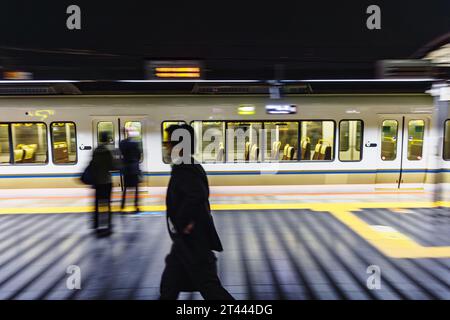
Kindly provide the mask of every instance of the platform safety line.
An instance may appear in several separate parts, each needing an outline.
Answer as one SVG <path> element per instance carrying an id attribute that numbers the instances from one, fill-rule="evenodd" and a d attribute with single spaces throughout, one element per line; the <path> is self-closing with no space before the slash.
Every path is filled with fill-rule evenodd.
<path id="1" fill-rule="evenodd" d="M 405 235 L 397 231 L 378 231 L 372 228 L 371 226 L 351 212 L 353 210 L 333 209 L 328 212 L 339 221 L 347 226 L 356 233 L 385 255 L 392 258 L 409 258 L 413 259 L 420 258 L 450 258 L 450 246 L 442 246 L 426 247 L 419 244 Z M 357 210 L 361 208 L 354 208 Z"/>
<path id="2" fill-rule="evenodd" d="M 283 203 L 261 204 L 212 204 L 211 209 L 215 211 L 271 210 L 296 209 L 307 209 L 319 212 L 328 212 L 339 221 L 347 226 L 363 239 L 367 241 L 385 255 L 394 258 L 450 258 L 450 246 L 446 246 L 424 247 L 398 231 L 378 231 L 352 213 L 361 209 L 378 208 L 389 209 L 400 208 L 404 209 L 411 208 L 431 208 L 439 206 L 446 207 L 450 207 L 450 202 L 441 202 L 437 203 L 425 202 L 393 203 L 381 202 L 367 203 Z M 94 208 L 93 206 L 77 207 L 7 208 L 0 208 L 0 214 L 47 214 L 70 213 L 83 213 L 92 212 Z M 140 206 L 142 212 L 164 212 L 166 209 L 165 205 L 153 205 L 151 206 Z M 124 210 L 128 212 L 133 211 L 133 207 L 128 207 Z M 118 212 L 120 207 L 113 207 L 113 212 Z"/>
<path id="3" fill-rule="evenodd" d="M 334 210 L 341 210 L 354 211 L 362 209 L 378 208 L 383 209 L 389 209 L 400 208 L 404 209 L 415 208 L 433 208 L 439 206 L 450 207 L 450 201 L 437 203 L 431 202 L 421 202 L 350 202 L 328 203 L 307 203 L 303 202 L 299 203 L 247 203 L 225 204 L 211 204 L 211 209 L 215 211 L 241 211 L 246 210 L 250 211 L 263 210 L 284 210 L 307 209 L 317 211 L 323 211 L 330 212 Z M 37 207 L 27 208 L 23 207 L 5 208 L 0 208 L 0 214 L 46 214 L 69 213 L 80 213 L 93 212 L 94 206 L 66 206 L 64 207 Z M 167 210 L 165 205 L 146 205 L 140 206 L 140 210 L 146 212 L 159 212 Z M 118 206 L 113 206 L 113 212 L 121 211 Z M 125 211 L 129 212 L 135 209 L 132 207 L 126 207 Z"/>

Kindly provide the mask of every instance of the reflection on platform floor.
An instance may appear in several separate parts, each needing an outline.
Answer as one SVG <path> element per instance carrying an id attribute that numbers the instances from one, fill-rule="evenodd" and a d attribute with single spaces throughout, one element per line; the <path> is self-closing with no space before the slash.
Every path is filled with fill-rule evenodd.
<path id="1" fill-rule="evenodd" d="M 224 244 L 225 252 L 218 254 L 219 272 L 224 285 L 237 299 L 450 299 L 450 259 L 437 258 L 397 259 L 386 256 L 352 230 L 329 213 L 306 210 L 223 211 L 214 214 L 216 224 Z M 114 215 L 115 232 L 109 237 L 97 238 L 89 228 L 90 214 L 68 214 L 0 215 L 0 299 L 157 299 L 161 274 L 164 266 L 164 257 L 168 253 L 171 242 L 167 234 L 164 214 Z M 377 209 L 369 209 L 353 213 L 371 225 L 395 228 L 424 246 L 449 246 L 450 219 L 435 209 L 408 209 L 406 213 Z M 81 290 L 68 290 L 65 283 L 70 275 L 66 271 L 71 264 L 81 267 Z M 367 268 L 372 265 L 380 266 L 381 274 L 381 288 L 377 290 L 368 290 L 367 281 L 371 274 L 367 274 Z M 201 299 L 198 293 L 182 293 L 181 299 Z"/>

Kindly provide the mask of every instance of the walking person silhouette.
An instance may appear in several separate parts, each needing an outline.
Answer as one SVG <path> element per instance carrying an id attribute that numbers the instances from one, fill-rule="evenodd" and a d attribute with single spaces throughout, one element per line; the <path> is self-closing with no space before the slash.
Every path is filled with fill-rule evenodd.
<path id="1" fill-rule="evenodd" d="M 171 175 L 166 198 L 168 231 L 173 242 L 170 252 L 165 260 L 166 265 L 161 278 L 160 295 L 160 300 L 172 300 L 177 299 L 181 291 L 199 291 L 204 299 L 215 300 L 235 300 L 224 288 L 217 274 L 217 259 L 213 251 L 224 251 L 214 224 L 213 218 L 210 211 L 208 182 L 206 174 L 202 166 L 193 159 L 194 139 L 194 132 L 192 126 L 185 125 L 173 125 L 166 129 L 169 136 L 168 150 L 171 154 L 176 152 L 180 142 L 187 147 L 181 149 L 178 156 L 171 155 L 172 167 Z"/>

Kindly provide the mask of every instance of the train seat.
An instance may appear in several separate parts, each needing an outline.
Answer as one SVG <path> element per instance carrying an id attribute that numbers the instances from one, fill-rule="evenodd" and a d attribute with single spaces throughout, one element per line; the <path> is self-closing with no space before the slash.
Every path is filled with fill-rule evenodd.
<path id="1" fill-rule="evenodd" d="M 312 155 L 312 160 L 319 160 L 320 151 L 322 146 L 322 143 L 317 143 L 315 147 L 313 157 Z"/>
<path id="2" fill-rule="evenodd" d="M 249 160 L 250 150 L 250 142 L 246 142 L 245 145 L 245 152 L 244 157 L 245 161 L 248 161 Z"/>
<path id="3" fill-rule="evenodd" d="M 252 161 L 257 161 L 259 156 L 259 147 L 255 144 L 253 144 L 251 148 L 249 160 Z"/>
<path id="4" fill-rule="evenodd" d="M 19 144 L 14 150 L 15 160 L 15 162 L 33 162 L 36 156 L 37 144 L 31 144 L 27 145 L 23 144 Z M 17 161 L 16 158 L 16 154 L 17 156 Z"/>
<path id="5" fill-rule="evenodd" d="M 280 154 L 281 145 L 281 141 L 275 141 L 272 146 L 271 155 L 271 159 L 274 160 L 279 160 Z"/>
<path id="6" fill-rule="evenodd" d="M 14 163 L 21 163 L 23 160 L 25 152 L 23 149 L 15 149 L 14 152 Z"/>
<path id="7" fill-rule="evenodd" d="M 289 144 L 286 144 L 283 149 L 283 155 L 282 160 L 287 160 L 288 152 L 288 150 L 290 146 Z"/>
<path id="8" fill-rule="evenodd" d="M 303 140 L 301 144 L 301 160 L 310 160 L 311 158 L 311 144 L 309 141 L 309 139 L 305 139 L 307 140 Z"/>
<path id="9" fill-rule="evenodd" d="M 319 158 L 318 160 L 331 160 L 331 146 L 327 145 L 323 145 L 320 149 Z"/>
<path id="10" fill-rule="evenodd" d="M 293 159 L 295 150 L 294 147 L 290 146 L 289 146 L 287 150 L 286 158 L 288 158 L 285 160 L 291 160 Z"/>

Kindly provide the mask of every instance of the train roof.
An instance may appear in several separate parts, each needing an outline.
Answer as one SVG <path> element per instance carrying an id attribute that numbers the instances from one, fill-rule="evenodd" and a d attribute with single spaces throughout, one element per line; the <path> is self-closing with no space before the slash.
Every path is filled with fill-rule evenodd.
<path id="1" fill-rule="evenodd" d="M 291 95 L 328 94 L 423 94 L 437 81 L 433 79 L 323 79 L 313 79 L 311 80 L 126 80 L 106 81 L 72 80 L 0 80 L 0 96 L 23 96 L 30 95 L 34 96 L 69 95 L 152 95 L 236 95 Z"/>

